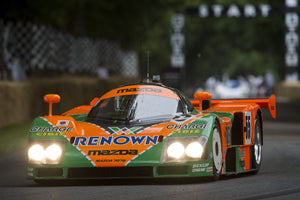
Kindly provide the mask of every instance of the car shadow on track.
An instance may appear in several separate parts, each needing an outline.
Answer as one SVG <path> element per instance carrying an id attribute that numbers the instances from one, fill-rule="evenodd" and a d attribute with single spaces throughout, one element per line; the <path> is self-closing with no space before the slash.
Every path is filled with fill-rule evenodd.
<path id="1" fill-rule="evenodd" d="M 201 184 L 212 183 L 220 181 L 225 181 L 238 178 L 251 176 L 255 174 L 252 172 L 250 173 L 246 173 L 235 175 L 223 176 L 222 175 L 218 181 L 214 181 L 211 177 L 195 177 L 173 178 L 159 178 L 145 179 L 141 178 L 137 179 L 105 179 L 97 180 L 99 179 L 81 180 L 55 180 L 39 181 L 38 180 L 36 184 L 30 185 L 30 187 L 61 186 L 116 186 L 127 185 L 125 186 L 132 185 L 174 185 L 197 184 Z"/>

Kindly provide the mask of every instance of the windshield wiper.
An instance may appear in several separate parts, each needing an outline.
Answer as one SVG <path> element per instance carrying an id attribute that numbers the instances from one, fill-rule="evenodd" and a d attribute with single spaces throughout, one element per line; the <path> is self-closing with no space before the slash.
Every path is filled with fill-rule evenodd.
<path id="1" fill-rule="evenodd" d="M 126 116 L 125 120 L 125 124 L 128 125 L 130 124 L 130 122 L 134 121 L 132 120 L 133 116 L 131 115 L 135 112 L 132 112 L 136 110 L 132 108 L 132 109 L 129 110 Z"/>

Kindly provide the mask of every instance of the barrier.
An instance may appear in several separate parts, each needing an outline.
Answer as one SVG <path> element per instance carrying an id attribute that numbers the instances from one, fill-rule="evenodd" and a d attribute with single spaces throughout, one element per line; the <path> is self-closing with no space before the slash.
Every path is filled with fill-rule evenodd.
<path id="1" fill-rule="evenodd" d="M 53 105 L 53 114 L 60 114 L 76 106 L 87 104 L 95 97 L 102 95 L 103 93 L 120 85 L 128 83 L 133 83 L 139 81 L 135 78 L 112 77 L 112 78 L 105 80 L 101 80 L 96 78 L 84 77 L 86 78 L 76 77 L 62 77 L 54 79 L 33 79 L 23 82 L 0 81 L 0 127 L 10 124 L 20 122 L 29 121 L 38 116 L 44 115 L 48 115 L 48 105 L 43 100 L 44 95 L 48 93 L 56 93 L 61 95 L 61 103 Z"/>

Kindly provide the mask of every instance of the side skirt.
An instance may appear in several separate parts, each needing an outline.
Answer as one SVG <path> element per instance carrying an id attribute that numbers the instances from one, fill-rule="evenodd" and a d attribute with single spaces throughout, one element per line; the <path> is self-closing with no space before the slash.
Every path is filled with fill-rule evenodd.
<path id="1" fill-rule="evenodd" d="M 254 170 L 252 166 L 253 166 L 251 162 L 251 146 L 247 145 L 238 145 L 228 148 L 227 151 L 225 161 L 225 169 L 223 173 L 224 174 L 235 174 L 243 172 L 247 172 L 253 170 Z"/>

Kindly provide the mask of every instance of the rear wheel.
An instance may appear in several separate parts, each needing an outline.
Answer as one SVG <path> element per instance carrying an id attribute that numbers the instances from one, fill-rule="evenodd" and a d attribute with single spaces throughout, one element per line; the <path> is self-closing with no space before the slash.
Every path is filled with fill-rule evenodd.
<path id="1" fill-rule="evenodd" d="M 222 143 L 220 131 L 220 127 L 218 123 L 216 121 L 213 129 L 212 142 L 212 149 L 213 157 L 212 155 L 213 163 L 213 178 L 214 180 L 218 180 L 221 174 L 222 168 Z"/>
<path id="2" fill-rule="evenodd" d="M 254 144 L 252 148 L 252 163 L 253 169 L 255 169 L 257 173 L 258 172 L 260 168 L 262 160 L 262 130 L 261 123 L 259 115 L 257 115 L 255 121 L 254 141 Z"/>

